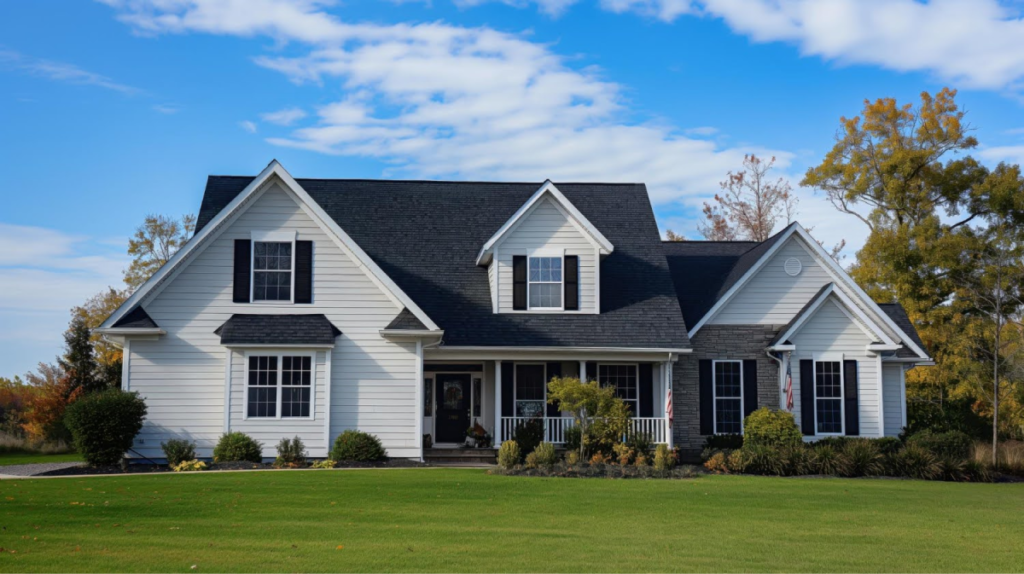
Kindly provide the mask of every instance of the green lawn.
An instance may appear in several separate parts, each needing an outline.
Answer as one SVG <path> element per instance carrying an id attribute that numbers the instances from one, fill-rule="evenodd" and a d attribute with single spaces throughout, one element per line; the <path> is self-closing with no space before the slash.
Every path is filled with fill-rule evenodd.
<path id="1" fill-rule="evenodd" d="M 44 454 L 32 452 L 0 452 L 0 467 L 4 466 L 37 463 L 70 462 L 75 462 L 82 461 L 81 457 L 78 453 L 50 454 Z M 2 468 L 0 474 L 3 474 Z"/>
<path id="2" fill-rule="evenodd" d="M 968 484 L 888 480 L 799 479 L 713 476 L 690 480 L 545 479 L 490 476 L 476 469 L 383 470 L 182 474 L 98 478 L 0 480 L 0 547 L 0 571 L 191 571 L 299 571 L 1021 571 L 1024 567 L 1024 485 Z"/>

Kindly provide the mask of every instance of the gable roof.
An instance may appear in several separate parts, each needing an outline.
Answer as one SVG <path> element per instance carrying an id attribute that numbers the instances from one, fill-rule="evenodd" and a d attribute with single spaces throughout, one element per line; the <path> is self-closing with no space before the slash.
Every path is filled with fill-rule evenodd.
<path id="1" fill-rule="evenodd" d="M 789 323 L 779 331 L 770 346 L 787 343 L 827 300 L 834 298 L 838 301 L 840 310 L 870 337 L 886 345 L 895 345 L 896 343 L 885 333 L 883 329 L 855 305 L 853 301 L 834 283 L 830 282 L 822 286 L 814 296 L 810 298 L 801 310 L 795 314 Z"/>
<path id="2" fill-rule="evenodd" d="M 558 189 L 551 181 L 547 180 L 483 245 L 477 258 L 477 265 L 487 264 L 492 256 L 494 247 L 507 235 L 516 228 L 521 220 L 545 197 L 550 197 L 573 225 L 593 244 L 601 249 L 602 254 L 611 253 L 614 249 L 613 245 L 607 239 Z"/>
<path id="3" fill-rule="evenodd" d="M 300 207 L 332 238 L 339 247 L 355 260 L 358 267 L 395 303 L 406 307 L 431 329 L 437 329 L 436 325 L 380 268 L 320 207 L 283 167 L 277 160 L 272 160 L 260 174 L 250 179 L 213 213 L 201 214 L 197 221 L 201 221 L 191 239 L 102 323 L 97 331 L 102 333 L 155 290 L 159 290 L 176 272 L 183 262 L 193 253 L 205 248 L 207 239 L 215 236 L 241 213 L 248 202 L 266 190 L 272 182 L 278 182 L 297 198 Z"/>
<path id="4" fill-rule="evenodd" d="M 213 332 L 220 335 L 221 345 L 306 345 L 333 346 L 336 337 L 342 334 L 323 314 L 235 314 Z"/>
<path id="5" fill-rule="evenodd" d="M 718 299 L 729 276 L 741 256 L 760 244 L 756 242 L 743 241 L 729 242 L 707 241 L 665 241 L 663 245 L 686 325 L 694 325 L 702 318 Z"/>
<path id="6" fill-rule="evenodd" d="M 365 251 L 375 264 L 445 332 L 445 346 L 558 346 L 687 349 L 689 341 L 645 185 L 639 184 L 559 183 L 556 188 L 616 249 L 601 262 L 601 314 L 493 314 L 487 270 L 475 264 L 480 249 L 542 186 L 537 183 L 512 183 L 379 180 L 303 179 L 296 180 L 316 204 Z M 199 233 L 253 181 L 252 177 L 210 176 L 196 225 Z"/>
<path id="7" fill-rule="evenodd" d="M 159 327 L 156 323 L 141 306 L 135 306 L 116 322 L 112 326 L 113 328 L 130 329 L 158 329 Z"/>
<path id="8" fill-rule="evenodd" d="M 905 333 L 910 337 L 912 342 L 922 349 L 925 349 L 925 345 L 915 327 L 901 304 L 897 303 L 879 303 L 878 305 L 900 328 Z M 911 357 L 916 355 L 906 345 L 897 352 L 898 357 Z"/>
<path id="9" fill-rule="evenodd" d="M 385 330 L 428 330 L 426 326 L 407 309 L 403 308 L 401 312 L 385 327 Z"/>

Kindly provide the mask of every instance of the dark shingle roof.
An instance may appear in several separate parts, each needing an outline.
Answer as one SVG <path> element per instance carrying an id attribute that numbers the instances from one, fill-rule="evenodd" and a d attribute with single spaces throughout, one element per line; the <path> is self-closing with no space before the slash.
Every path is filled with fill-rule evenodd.
<path id="1" fill-rule="evenodd" d="M 389 324 L 385 329 L 392 330 L 429 330 L 413 313 L 406 308 L 403 309 Z"/>
<path id="2" fill-rule="evenodd" d="M 112 328 L 159 328 L 155 322 L 140 305 L 135 307 L 119 319 L 116 323 L 112 325 Z"/>
<path id="3" fill-rule="evenodd" d="M 474 265 L 480 248 L 538 189 L 541 183 L 509 183 L 299 179 L 299 184 L 445 333 L 446 346 L 568 346 L 658 348 L 689 348 L 685 326 L 645 185 L 639 184 L 589 184 L 567 183 L 555 185 L 616 248 L 603 261 L 601 276 L 601 314 L 492 314 L 487 268 Z M 251 181 L 251 177 L 210 176 L 197 222 L 197 230 L 202 228 Z"/>
<path id="4" fill-rule="evenodd" d="M 928 352 L 913 323 L 910 319 L 905 310 L 899 303 L 878 303 L 879 307 L 892 319 L 895 324 L 911 338 L 912 342 L 927 353 Z M 915 357 L 916 353 L 904 347 L 897 352 L 897 355 L 901 357 Z"/>
<path id="5" fill-rule="evenodd" d="M 342 333 L 322 314 L 282 315 L 250 314 L 236 314 L 213 332 L 221 336 L 221 345 L 241 344 L 280 345 L 333 345 L 337 336 Z"/>
<path id="6" fill-rule="evenodd" d="M 663 246 L 671 271 L 672 277 L 686 324 L 692 327 L 707 313 L 727 288 L 723 290 L 723 285 L 741 257 L 761 244 L 754 242 L 730 242 L 682 241 L 680 242 L 664 242 Z"/>

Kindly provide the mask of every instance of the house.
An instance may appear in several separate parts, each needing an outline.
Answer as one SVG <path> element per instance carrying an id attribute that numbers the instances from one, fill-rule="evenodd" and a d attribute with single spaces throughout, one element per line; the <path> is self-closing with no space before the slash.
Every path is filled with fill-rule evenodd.
<path id="1" fill-rule="evenodd" d="M 392 457 L 421 458 L 426 436 L 438 447 L 463 443 L 468 426 L 479 424 L 502 442 L 520 420 L 541 418 L 548 442 L 561 443 L 573 419 L 546 402 L 546 382 L 555 375 L 578 376 L 611 385 L 632 408 L 634 429 L 693 454 L 710 434 L 743 432 L 743 416 L 760 406 L 786 409 L 785 372 L 792 371 L 794 415 L 809 440 L 827 435 L 893 436 L 906 424 L 904 373 L 931 360 L 901 307 L 873 302 L 796 222 L 763 243 L 662 242 L 643 184 L 519 183 L 294 179 L 276 160 L 255 177 L 209 177 L 192 240 L 100 326 L 100 333 L 124 346 L 123 387 L 143 395 L 150 413 L 133 449 L 138 457 L 162 458 L 160 443 L 176 436 L 196 440 L 200 456 L 208 456 L 222 432 L 243 431 L 262 441 L 269 458 L 279 438 L 301 436 L 313 458 L 326 456 L 333 438 L 348 428 L 377 434 Z"/>

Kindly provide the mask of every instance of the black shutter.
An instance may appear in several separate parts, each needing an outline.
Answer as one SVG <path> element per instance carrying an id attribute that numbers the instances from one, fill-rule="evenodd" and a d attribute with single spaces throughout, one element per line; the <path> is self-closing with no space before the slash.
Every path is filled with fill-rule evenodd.
<path id="1" fill-rule="evenodd" d="M 742 391 L 743 395 L 744 413 L 744 419 L 757 409 L 758 403 L 757 374 L 757 360 L 743 360 L 743 387 Z"/>
<path id="2" fill-rule="evenodd" d="M 858 366 L 856 360 L 843 360 L 844 376 L 845 434 L 851 436 L 859 436 L 858 381 Z"/>
<path id="3" fill-rule="evenodd" d="M 651 363 L 642 363 L 639 366 L 638 381 L 639 417 L 653 417 L 653 367 Z"/>
<path id="4" fill-rule="evenodd" d="M 811 436 L 815 434 L 815 420 L 814 387 L 815 383 L 814 374 L 814 365 L 813 360 L 800 360 L 800 369 L 801 423 L 802 431 L 804 435 Z"/>
<path id="5" fill-rule="evenodd" d="M 514 406 L 514 363 L 506 361 L 501 363 L 501 383 L 502 411 L 501 415 L 504 417 L 512 417 L 515 411 Z"/>
<path id="6" fill-rule="evenodd" d="M 294 299 L 295 303 L 312 303 L 313 290 L 312 277 L 313 241 L 296 241 L 295 250 L 295 290 Z"/>
<path id="7" fill-rule="evenodd" d="M 598 380 L 598 374 L 597 363 L 589 361 L 585 363 L 586 371 L 586 382 L 592 380 Z"/>
<path id="8" fill-rule="evenodd" d="M 513 310 L 527 310 L 527 256 L 513 256 Z"/>
<path id="9" fill-rule="evenodd" d="M 234 246 L 233 294 L 233 302 L 238 303 L 250 303 L 251 263 L 251 241 L 248 239 L 236 239 Z"/>
<path id="10" fill-rule="evenodd" d="M 546 367 L 548 380 L 545 384 L 549 383 L 552 378 L 558 377 L 562 377 L 562 364 L 559 362 L 549 362 Z M 559 406 L 551 403 L 547 403 L 547 417 L 558 417 L 561 413 Z"/>
<path id="11" fill-rule="evenodd" d="M 714 435 L 714 410 L 712 360 L 704 359 L 698 361 L 699 381 L 699 386 L 698 393 L 699 397 L 700 435 Z"/>
<path id="12" fill-rule="evenodd" d="M 579 256 L 564 256 L 564 310 L 579 310 L 579 283 L 578 278 Z"/>

